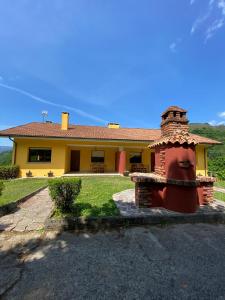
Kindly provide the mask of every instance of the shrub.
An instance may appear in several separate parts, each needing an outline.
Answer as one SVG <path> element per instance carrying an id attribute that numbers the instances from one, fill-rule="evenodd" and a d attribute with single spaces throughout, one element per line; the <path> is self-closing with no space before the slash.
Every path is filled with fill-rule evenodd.
<path id="1" fill-rule="evenodd" d="M 7 179 L 5 180 L 10 179 L 17 178 L 19 174 L 19 167 L 17 166 L 0 166 L 0 179 Z"/>
<path id="2" fill-rule="evenodd" d="M 81 179 L 79 178 L 58 178 L 60 179 L 55 179 L 49 180 L 49 184 L 50 194 L 53 201 L 55 202 L 56 208 L 63 212 L 67 212 L 72 210 L 74 200 L 75 200 L 79 193 L 81 188 Z"/>
<path id="3" fill-rule="evenodd" d="M 0 197 L 2 194 L 2 192 L 4 188 L 4 184 L 1 180 L 0 183 Z"/>
<path id="4" fill-rule="evenodd" d="M 218 179 L 223 180 L 225 180 L 225 170 L 220 170 L 222 171 L 217 172 L 217 174 L 216 174 L 218 178 Z"/>

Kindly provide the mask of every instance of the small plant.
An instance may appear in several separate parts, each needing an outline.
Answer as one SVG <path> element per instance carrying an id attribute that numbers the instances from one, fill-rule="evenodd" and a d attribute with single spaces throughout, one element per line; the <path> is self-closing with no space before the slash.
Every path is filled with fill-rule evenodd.
<path id="1" fill-rule="evenodd" d="M 29 177 L 27 178 L 32 177 L 32 172 L 29 170 L 30 171 L 26 172 L 26 177 Z"/>
<path id="2" fill-rule="evenodd" d="M 58 209 L 62 212 L 68 212 L 72 210 L 73 204 L 80 191 L 81 187 L 81 179 L 79 178 L 58 178 L 60 179 L 55 179 L 49 180 L 49 186 L 50 194 L 52 199 L 55 203 L 57 209 Z"/>
<path id="3" fill-rule="evenodd" d="M 128 171 L 124 171 L 123 174 L 125 176 L 129 176 L 130 172 Z"/>
<path id="4" fill-rule="evenodd" d="M 0 169 L 0 179 L 3 179 L 4 180 L 17 178 L 19 174 L 19 167 L 17 166 L 1 166 Z"/>
<path id="5" fill-rule="evenodd" d="M 4 184 L 1 180 L 0 183 L 0 197 L 2 194 L 2 192 L 4 188 Z"/>
<path id="6" fill-rule="evenodd" d="M 48 177 L 53 177 L 54 175 L 55 174 L 51 171 L 48 172 Z"/>

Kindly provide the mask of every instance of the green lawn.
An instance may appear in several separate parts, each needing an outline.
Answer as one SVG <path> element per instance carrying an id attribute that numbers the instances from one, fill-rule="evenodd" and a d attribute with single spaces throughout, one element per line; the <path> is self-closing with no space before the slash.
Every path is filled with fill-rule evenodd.
<path id="1" fill-rule="evenodd" d="M 14 202 L 27 195 L 47 184 L 47 179 L 23 179 L 19 180 L 14 180 L 4 181 L 4 187 L 5 187 L 1 196 L 0 197 L 0 206 L 2 206 L 11 202 Z"/>
<path id="2" fill-rule="evenodd" d="M 223 188 L 225 188 L 225 181 L 217 181 L 219 182 L 215 182 L 215 186 Z"/>
<path id="3" fill-rule="evenodd" d="M 225 193 L 218 192 L 214 192 L 214 195 L 215 199 L 223 201 L 225 201 Z"/>
<path id="4" fill-rule="evenodd" d="M 82 188 L 80 193 L 76 201 L 73 215 L 78 216 L 111 216 L 118 215 L 119 212 L 112 198 L 113 194 L 127 189 L 134 188 L 134 184 L 129 177 L 82 177 Z"/>

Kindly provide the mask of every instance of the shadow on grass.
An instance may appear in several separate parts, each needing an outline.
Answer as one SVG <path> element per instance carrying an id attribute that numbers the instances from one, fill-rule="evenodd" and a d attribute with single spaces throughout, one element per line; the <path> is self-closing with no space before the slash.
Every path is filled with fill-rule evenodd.
<path id="1" fill-rule="evenodd" d="M 101 206 L 91 205 L 93 204 L 87 203 L 80 203 L 78 202 L 74 204 L 73 211 L 72 215 L 78 217 L 81 216 L 91 216 L 95 217 L 100 216 L 117 216 L 119 215 L 119 211 L 115 204 L 115 202 L 111 199 L 106 203 L 105 203 Z"/>

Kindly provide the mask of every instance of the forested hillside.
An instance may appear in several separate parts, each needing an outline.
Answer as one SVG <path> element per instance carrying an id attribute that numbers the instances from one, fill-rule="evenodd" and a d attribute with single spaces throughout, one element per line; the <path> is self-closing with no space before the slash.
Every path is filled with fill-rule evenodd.
<path id="1" fill-rule="evenodd" d="M 6 152 L 1 152 L 0 155 L 0 166 L 3 165 L 10 165 L 11 163 L 12 151 L 4 151 Z"/>
<path id="2" fill-rule="evenodd" d="M 207 124 L 190 124 L 190 132 L 210 138 L 217 140 L 223 143 L 222 145 L 218 145 L 210 147 L 208 152 L 209 154 L 209 171 L 210 171 L 221 179 L 225 180 L 225 127 L 224 125 L 216 126 L 212 126 L 206 123 Z"/>
<path id="3" fill-rule="evenodd" d="M 212 126 L 207 123 L 202 124 L 200 123 L 198 124 L 190 124 L 190 132 L 210 138 L 217 140 L 223 143 L 223 145 L 219 145 L 215 146 L 209 148 L 209 157 L 211 158 L 215 158 L 219 156 L 221 156 L 225 157 L 225 127 L 224 125 L 216 126 Z"/>

